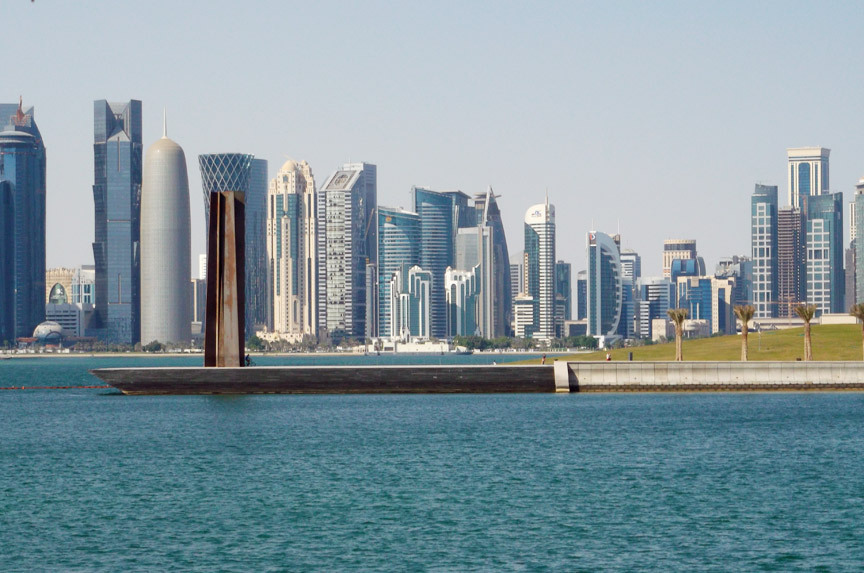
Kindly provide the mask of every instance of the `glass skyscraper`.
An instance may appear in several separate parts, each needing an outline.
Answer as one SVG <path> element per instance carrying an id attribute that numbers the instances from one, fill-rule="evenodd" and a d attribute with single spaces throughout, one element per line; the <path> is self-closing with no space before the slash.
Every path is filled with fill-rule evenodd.
<path id="1" fill-rule="evenodd" d="M 0 344 L 5 346 L 15 342 L 15 273 L 15 239 L 13 187 L 10 181 L 0 181 Z"/>
<path id="2" fill-rule="evenodd" d="M 559 301 L 562 307 L 562 314 L 563 320 L 571 320 L 572 316 L 572 269 L 571 264 L 563 261 L 556 262 L 555 279 L 555 285 L 556 301 Z"/>
<path id="3" fill-rule="evenodd" d="M 444 280 L 447 267 L 453 265 L 455 235 L 458 227 L 456 219 L 457 212 L 453 195 L 417 187 L 412 187 L 413 211 L 419 215 L 421 224 L 420 251 L 420 266 L 431 274 L 431 336 L 438 338 L 445 338 L 447 324 L 445 290 Z"/>
<path id="4" fill-rule="evenodd" d="M 267 324 L 267 264 L 266 241 L 267 207 L 267 161 L 255 158 L 251 154 L 231 153 L 199 155 L 199 165 L 201 174 L 205 216 L 205 229 L 209 229 L 209 211 L 210 193 L 225 191 L 242 191 L 245 195 L 245 297 L 246 301 L 245 316 L 245 328 L 247 337 L 254 334 L 256 327 Z"/>
<path id="5" fill-rule="evenodd" d="M 493 191 L 490 186 L 485 193 L 479 193 L 474 196 L 474 207 L 477 214 L 478 225 L 492 229 L 492 275 L 491 294 L 493 321 L 493 337 L 508 336 L 511 332 L 512 308 L 512 292 L 511 281 L 515 280 L 511 275 L 511 264 L 501 212 Z"/>
<path id="6" fill-rule="evenodd" d="M 844 312 L 845 276 L 843 266 L 843 210 L 842 193 L 835 193 L 807 197 L 806 248 L 806 299 L 809 304 L 816 305 L 818 314 Z"/>
<path id="7" fill-rule="evenodd" d="M 97 334 L 107 341 L 125 344 L 136 344 L 140 339 L 140 207 L 142 175 L 142 103 L 137 100 L 121 103 L 111 103 L 105 100 L 94 101 L 94 171 L 95 239 L 93 245 L 97 292 L 96 311 Z"/>
<path id="8" fill-rule="evenodd" d="M 623 285 L 618 238 L 599 232 L 589 232 L 588 237 L 588 262 L 587 303 L 588 334 L 596 337 L 603 336 L 616 336 L 623 309 Z"/>
<path id="9" fill-rule="evenodd" d="M 378 257 L 379 331 L 379 336 L 399 336 L 399 329 L 393 325 L 391 307 L 391 282 L 395 272 L 418 265 L 420 261 L 420 248 L 421 226 L 420 217 L 415 213 L 399 208 L 379 207 L 377 215 L 379 244 Z"/>
<path id="10" fill-rule="evenodd" d="M 31 336 L 36 326 L 45 319 L 45 217 L 46 195 L 46 153 L 41 134 L 35 122 L 33 107 L 24 109 L 20 99 L 18 104 L 0 104 L 0 206 L 4 210 L 0 217 L 0 278 L 6 283 L 0 290 L 0 332 L 0 342 L 14 343 L 16 337 Z"/>

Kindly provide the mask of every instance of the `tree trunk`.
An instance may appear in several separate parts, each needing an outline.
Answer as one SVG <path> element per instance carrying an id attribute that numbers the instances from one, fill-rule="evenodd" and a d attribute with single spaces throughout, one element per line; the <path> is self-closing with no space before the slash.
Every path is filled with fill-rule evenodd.
<path id="1" fill-rule="evenodd" d="M 676 356 L 675 361 L 683 361 L 683 349 L 682 345 L 683 329 L 676 325 Z"/>
<path id="2" fill-rule="evenodd" d="M 804 324 L 804 361 L 812 361 L 811 333 L 809 320 Z"/>
<path id="3" fill-rule="evenodd" d="M 741 361 L 748 361 L 748 327 L 745 321 L 742 325 L 742 350 Z"/>

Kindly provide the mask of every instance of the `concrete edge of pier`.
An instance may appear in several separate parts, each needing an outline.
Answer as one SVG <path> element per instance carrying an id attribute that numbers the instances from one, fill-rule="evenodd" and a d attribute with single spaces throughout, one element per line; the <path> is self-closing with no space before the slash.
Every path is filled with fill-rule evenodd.
<path id="1" fill-rule="evenodd" d="M 111 368 L 91 370 L 96 377 L 127 394 L 348 394 L 371 393 L 520 393 L 639 392 L 864 390 L 864 362 L 577 362 L 557 361 L 552 365 L 472 365 L 280 366 L 241 368 L 170 367 L 144 368 Z"/>

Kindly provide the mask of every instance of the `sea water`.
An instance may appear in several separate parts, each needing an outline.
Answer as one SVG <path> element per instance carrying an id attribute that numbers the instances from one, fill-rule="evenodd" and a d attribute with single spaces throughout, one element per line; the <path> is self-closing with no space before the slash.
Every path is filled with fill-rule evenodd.
<path id="1" fill-rule="evenodd" d="M 69 570 L 331 571 L 338 570 L 467 571 L 471 570 L 586 571 L 604 570 L 837 571 L 864 569 L 864 397 L 863 393 L 258 396 L 125 397 L 113 389 L 0 391 L 0 571 Z M 98 384 L 87 368 L 139 364 L 140 360 L 70 358 L 2 361 L 0 386 Z M 145 363 L 170 366 L 178 361 L 162 359 Z"/>

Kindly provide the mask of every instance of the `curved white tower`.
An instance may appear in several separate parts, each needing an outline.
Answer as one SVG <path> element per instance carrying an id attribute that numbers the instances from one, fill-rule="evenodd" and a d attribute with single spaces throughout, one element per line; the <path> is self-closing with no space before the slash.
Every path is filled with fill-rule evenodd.
<path id="1" fill-rule="evenodd" d="M 147 149 L 143 167 L 140 220 L 141 262 L 141 342 L 145 345 L 155 340 L 161 342 L 186 342 L 190 337 L 190 326 L 192 318 L 191 293 L 190 199 L 185 155 L 181 147 L 167 137 L 167 132 L 163 127 L 163 137 Z"/>

